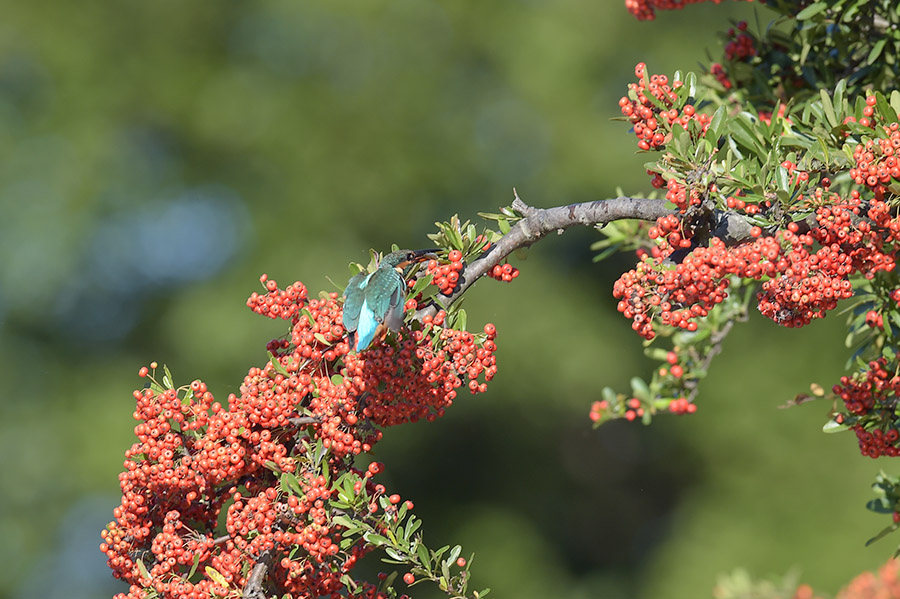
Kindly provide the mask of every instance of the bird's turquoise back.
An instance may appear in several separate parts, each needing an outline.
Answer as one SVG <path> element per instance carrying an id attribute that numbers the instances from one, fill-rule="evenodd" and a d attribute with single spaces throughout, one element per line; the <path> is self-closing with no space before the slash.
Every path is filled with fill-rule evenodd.
<path id="1" fill-rule="evenodd" d="M 379 324 L 386 323 L 392 330 L 398 330 L 402 323 L 402 308 L 405 298 L 406 283 L 402 275 L 389 264 L 382 264 L 376 271 L 367 275 L 360 273 L 351 279 L 344 292 L 345 300 L 343 310 L 343 324 L 348 333 L 356 333 L 356 351 L 362 351 L 368 347 L 374 339 Z"/>

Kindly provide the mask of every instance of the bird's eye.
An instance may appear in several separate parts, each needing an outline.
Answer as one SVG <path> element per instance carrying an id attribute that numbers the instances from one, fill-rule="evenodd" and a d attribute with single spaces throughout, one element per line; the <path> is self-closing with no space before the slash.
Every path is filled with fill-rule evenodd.
<path id="1" fill-rule="evenodd" d="M 413 252 L 408 252 L 407 256 L 407 260 L 409 261 L 413 261 L 416 257 L 415 253 Z"/>

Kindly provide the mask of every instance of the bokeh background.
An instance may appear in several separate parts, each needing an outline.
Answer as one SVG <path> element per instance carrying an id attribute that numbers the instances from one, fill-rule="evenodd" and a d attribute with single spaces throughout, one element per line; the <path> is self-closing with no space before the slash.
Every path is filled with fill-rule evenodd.
<path id="1" fill-rule="evenodd" d="M 94 599 L 124 590 L 110 575 L 97 544 L 118 500 L 117 475 L 133 434 L 132 397 L 138 368 L 154 359 L 169 365 L 179 383 L 202 377 L 220 400 L 236 389 L 248 367 L 265 361 L 264 343 L 284 330 L 243 305 L 264 271 L 284 284 L 299 278 L 315 291 L 345 281 L 349 261 L 366 261 L 368 248 L 423 247 L 433 222 L 457 212 L 466 219 L 510 202 L 512 186 L 532 205 L 547 206 L 647 190 L 641 157 L 623 123 L 611 121 L 636 61 L 646 61 L 653 73 L 696 68 L 719 51 L 714 32 L 738 17 L 767 23 L 764 7 L 743 3 L 697 6 L 638 24 L 617 0 L 535 0 L 342 2 L 275 0 L 261 2 L 148 0 L 5 2 L 0 22 L 0 379 L 0 597 Z M 820 433 L 828 406 L 775 409 L 814 381 L 830 387 L 846 360 L 839 316 L 798 331 L 782 330 L 757 315 L 733 333 L 701 392 L 696 416 L 660 418 L 650 428 L 616 423 L 593 432 L 586 414 L 604 384 L 627 390 L 629 377 L 651 368 L 611 297 L 610 286 L 629 260 L 591 263 L 591 230 L 546 240 L 531 250 L 513 285 L 484 280 L 469 294 L 469 322 L 497 324 L 500 371 L 486 395 L 461 398 L 443 420 L 392 429 L 377 449 L 390 488 L 415 501 L 430 546 L 459 542 L 475 554 L 475 584 L 501 597 L 707 598 L 719 575 L 743 566 L 756 576 L 780 575 L 796 567 L 802 580 L 831 593 L 861 570 L 878 566 L 894 548 L 888 540 L 865 549 L 862 542 L 884 522 L 863 509 L 877 464 L 858 456 L 853 437 Z M 416 597 L 437 596 L 419 585 Z"/>

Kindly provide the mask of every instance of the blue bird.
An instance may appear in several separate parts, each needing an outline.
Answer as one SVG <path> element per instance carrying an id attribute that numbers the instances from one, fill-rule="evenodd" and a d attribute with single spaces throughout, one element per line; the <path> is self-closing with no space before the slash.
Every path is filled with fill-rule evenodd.
<path id="1" fill-rule="evenodd" d="M 345 329 L 351 336 L 351 345 L 356 352 L 366 350 L 376 337 L 382 335 L 388 330 L 397 331 L 402 327 L 407 287 L 405 276 L 410 266 L 425 260 L 437 258 L 433 250 L 399 250 L 384 256 L 373 273 L 360 273 L 351 278 L 344 292 L 343 325 Z"/>

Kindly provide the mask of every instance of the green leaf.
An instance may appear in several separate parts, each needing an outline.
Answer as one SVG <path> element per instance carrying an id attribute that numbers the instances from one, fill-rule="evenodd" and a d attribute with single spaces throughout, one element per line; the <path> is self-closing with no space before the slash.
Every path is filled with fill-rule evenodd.
<path id="1" fill-rule="evenodd" d="M 303 492 L 300 483 L 294 474 L 286 472 L 283 472 L 280 478 L 280 485 L 286 494 L 302 496 Z"/>
<path id="2" fill-rule="evenodd" d="M 890 97 L 890 104 L 896 113 L 900 115 L 900 91 L 896 90 L 892 90 Z"/>
<path id="3" fill-rule="evenodd" d="M 838 423 L 833 417 L 827 421 L 823 427 L 823 432 L 828 433 L 835 433 L 844 431 L 849 429 L 846 423 Z"/>
<path id="4" fill-rule="evenodd" d="M 829 124 L 832 128 L 838 126 L 839 122 L 835 113 L 834 106 L 831 98 L 826 90 L 820 88 L 820 94 L 822 106 L 827 120 Z"/>
<path id="5" fill-rule="evenodd" d="M 368 532 L 363 535 L 364 540 L 371 544 L 375 546 L 381 546 L 390 545 L 390 541 L 385 537 L 381 535 L 372 532 Z"/>
<path id="6" fill-rule="evenodd" d="M 886 36 L 880 38 L 873 46 L 866 60 L 866 64 L 873 64 L 878 58 L 881 54 L 883 50 L 885 45 L 889 38 Z"/>
<path id="7" fill-rule="evenodd" d="M 288 372 L 281 363 L 279 359 L 269 350 L 267 353 L 272 364 L 273 368 L 276 372 L 285 376 L 290 376 Z"/>
<path id="8" fill-rule="evenodd" d="M 195 553 L 193 561 L 192 567 L 186 577 L 186 580 L 190 580 L 195 573 L 198 567 L 200 560 L 200 553 Z"/>
<path id="9" fill-rule="evenodd" d="M 689 72 L 686 76 L 684 83 L 688 89 L 689 97 L 696 97 L 696 88 L 697 76 L 693 72 Z"/>
<path id="10" fill-rule="evenodd" d="M 141 574 L 142 578 L 145 578 L 149 580 L 153 580 L 150 574 L 142 560 L 143 559 L 138 559 L 136 563 L 139 570 Z"/>
<path id="11" fill-rule="evenodd" d="M 729 130 L 732 138 L 746 148 L 757 154 L 761 159 L 765 159 L 764 153 L 755 134 L 754 127 L 746 116 L 742 114 L 729 122 Z"/>
<path id="12" fill-rule="evenodd" d="M 710 125 L 707 131 L 707 138 L 716 141 L 720 138 L 723 131 L 726 120 L 726 109 L 725 105 L 721 105 L 715 112 L 711 120 Z"/>
<path id="13" fill-rule="evenodd" d="M 168 389 L 174 389 L 174 380 L 167 366 L 164 363 L 163 367 L 164 373 L 163 382 L 164 386 Z"/>
<path id="14" fill-rule="evenodd" d="M 890 514 L 895 511 L 890 502 L 885 498 L 877 498 L 869 501 L 866 505 L 867 509 L 874 512 L 884 514 Z"/>
<path id="15" fill-rule="evenodd" d="M 879 116 L 889 123 L 897 120 L 897 114 L 884 95 L 881 91 L 875 93 L 876 99 L 876 109 Z"/>
<path id="16" fill-rule="evenodd" d="M 342 385 L 344 380 L 343 376 L 339 374 L 335 374 L 331 376 L 331 381 L 333 385 L 338 386 Z"/>
<path id="17" fill-rule="evenodd" d="M 789 187 L 789 174 L 786 168 L 779 166 L 776 170 L 776 182 L 779 190 L 787 191 Z"/>
<path id="18" fill-rule="evenodd" d="M 866 547 L 878 540 L 900 528 L 900 523 L 893 523 L 885 528 L 876 535 L 868 540 L 865 544 Z"/>
<path id="19" fill-rule="evenodd" d="M 420 565 L 425 569 L 427 574 L 430 576 L 432 575 L 431 562 L 429 555 L 428 550 L 422 542 L 418 542 L 416 548 L 416 553 L 418 557 Z"/>
<path id="20" fill-rule="evenodd" d="M 816 2 L 797 13 L 796 20 L 801 21 L 806 20 L 824 11 L 829 5 L 825 2 Z"/>
<path id="21" fill-rule="evenodd" d="M 638 377 L 634 377 L 630 380 L 631 388 L 636 398 L 649 401 L 651 397 L 649 388 L 645 382 Z"/>
<path id="22" fill-rule="evenodd" d="M 419 278 L 415 283 L 410 293 L 410 297 L 415 297 L 424 290 L 427 286 L 433 282 L 433 275 L 429 274 Z"/>
<path id="23" fill-rule="evenodd" d="M 406 558 L 395 549 L 391 547 L 385 547 L 384 550 L 387 555 L 399 563 L 406 563 Z"/>
<path id="24" fill-rule="evenodd" d="M 314 333 L 314 338 L 320 342 L 324 344 L 329 346 L 333 344 L 332 343 L 328 341 L 322 333 Z"/>

